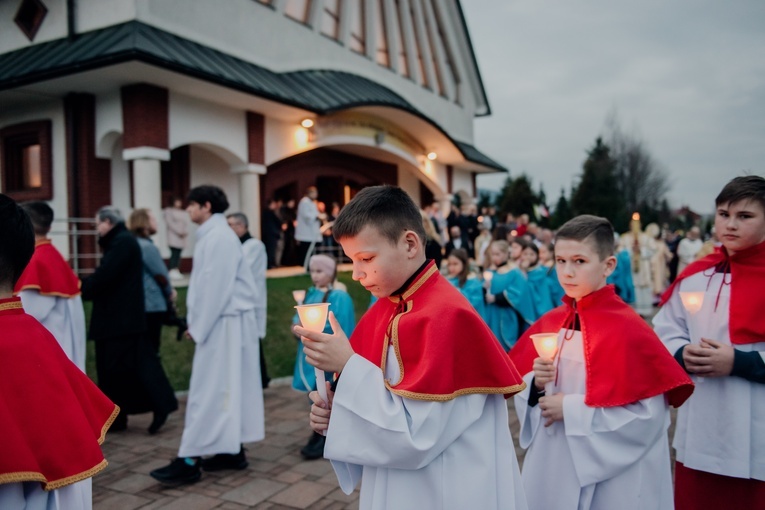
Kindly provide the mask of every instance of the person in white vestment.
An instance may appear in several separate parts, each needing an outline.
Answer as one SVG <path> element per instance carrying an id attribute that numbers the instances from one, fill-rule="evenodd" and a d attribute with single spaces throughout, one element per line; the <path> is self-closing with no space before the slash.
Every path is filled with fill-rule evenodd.
<path id="1" fill-rule="evenodd" d="M 678 410 L 676 429 L 672 445 L 675 449 L 675 505 L 678 510 L 765 508 L 765 323 L 763 316 L 765 300 L 765 180 L 762 176 L 749 175 L 733 178 L 716 197 L 715 231 L 723 247 L 689 264 L 663 296 L 662 307 L 653 320 L 654 329 L 676 360 L 696 381 L 696 391 L 686 404 Z"/>
<path id="2" fill-rule="evenodd" d="M 668 353 L 650 327 L 605 282 L 615 266 L 613 230 L 607 219 L 582 214 L 560 227 L 556 237 L 555 256 L 558 277 L 566 293 L 564 304 L 543 315 L 508 353 L 527 381 L 527 388 L 514 397 L 520 425 L 519 444 L 528 450 L 524 459 L 522 477 L 530 510 L 669 510 L 673 508 L 671 471 L 667 432 L 670 421 L 668 404 L 679 406 L 693 392 L 693 384 Z M 551 334 L 558 351 L 544 356 L 537 352 L 533 340 L 538 333 Z"/>
<path id="3" fill-rule="evenodd" d="M 36 253 L 17 285 L 16 293 L 21 299 L 27 313 L 39 320 L 53 335 L 69 358 L 84 372 L 86 353 L 86 331 L 85 316 L 79 288 L 79 281 L 60 254 L 52 245 L 48 236 L 54 217 L 53 209 L 46 202 L 36 201 L 21 204 L 31 219 L 35 233 Z"/>
<path id="4" fill-rule="evenodd" d="M 248 217 L 244 214 L 240 212 L 227 215 L 227 220 L 229 225 L 241 241 L 243 253 L 247 266 L 251 268 L 256 291 L 255 295 L 256 301 L 256 317 L 258 329 L 260 365 L 262 386 L 264 390 L 268 387 L 270 380 L 268 376 L 264 354 L 263 343 L 266 333 L 267 307 L 267 280 L 266 273 L 268 264 L 267 251 L 264 243 L 250 234 Z"/>
<path id="5" fill-rule="evenodd" d="M 527 508 L 508 422 L 506 397 L 524 388 L 519 375 L 471 304 L 441 275 L 432 260 L 426 260 L 424 248 L 425 233 L 419 209 L 405 191 L 393 186 L 364 187 L 341 211 L 333 227 L 333 234 L 353 263 L 353 278 L 379 298 L 358 323 L 349 342 L 332 312 L 329 316 L 333 334 L 312 332 L 295 325 L 295 332 L 303 336 L 304 350 L 310 363 L 328 372 L 341 372 L 334 392 L 328 388 L 328 400 L 325 404 L 317 391 L 312 392 L 311 426 L 315 432 L 326 433 L 325 457 L 331 460 L 341 488 L 348 495 L 361 482 L 360 508 L 408 510 L 521 509 Z"/>
<path id="6" fill-rule="evenodd" d="M 224 191 L 214 186 L 198 186 L 189 192 L 187 209 L 192 221 L 198 224 L 187 301 L 188 337 L 196 343 L 183 433 L 177 458 L 168 465 L 149 473 L 156 479 L 167 484 L 193 483 L 201 478 L 201 470 L 245 469 L 248 465 L 242 444 L 264 439 L 264 412 L 260 370 L 256 308 L 256 291 L 251 270 L 244 257 L 240 241 L 228 225 L 223 212 L 229 207 Z"/>

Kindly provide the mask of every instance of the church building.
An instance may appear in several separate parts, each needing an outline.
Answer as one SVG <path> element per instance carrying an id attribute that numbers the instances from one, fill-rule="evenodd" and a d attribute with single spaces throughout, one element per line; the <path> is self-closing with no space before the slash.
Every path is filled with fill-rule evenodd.
<path id="1" fill-rule="evenodd" d="M 176 196 L 185 197 L 190 187 L 214 183 L 227 193 L 231 206 L 228 212 L 243 211 L 250 219 L 252 233 L 258 235 L 262 210 L 270 197 L 299 200 L 308 186 L 316 185 L 322 202 L 345 204 L 364 186 L 387 183 L 401 186 L 422 206 L 438 200 L 444 209 L 458 193 L 464 204 L 476 200 L 476 174 L 506 170 L 474 146 L 474 119 L 491 113 L 460 3 L 456 0 L 5 0 L 0 3 L 0 191 L 17 200 L 46 200 L 59 218 L 92 218 L 99 207 L 113 203 L 127 216 L 134 207 L 149 207 L 161 223 L 161 210 Z M 64 235 L 53 240 L 65 255 L 87 249 Z M 155 244 L 168 256 L 162 224 Z M 191 257 L 191 245 L 183 257 Z"/>

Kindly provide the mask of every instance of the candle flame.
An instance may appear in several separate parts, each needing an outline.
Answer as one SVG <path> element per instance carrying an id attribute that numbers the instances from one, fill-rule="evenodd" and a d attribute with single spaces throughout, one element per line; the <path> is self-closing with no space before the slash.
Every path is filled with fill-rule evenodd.
<path id="1" fill-rule="evenodd" d="M 632 215 L 632 220 L 639 221 L 640 219 L 640 214 L 638 212 L 634 212 Z"/>

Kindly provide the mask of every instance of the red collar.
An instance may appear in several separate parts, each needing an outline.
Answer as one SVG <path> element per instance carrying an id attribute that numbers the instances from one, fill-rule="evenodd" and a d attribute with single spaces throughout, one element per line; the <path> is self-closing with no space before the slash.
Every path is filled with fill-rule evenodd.
<path id="1" fill-rule="evenodd" d="M 538 356 L 530 338 L 531 334 L 546 332 L 557 332 L 573 323 L 575 313 L 579 314 L 587 374 L 585 402 L 589 407 L 613 407 L 626 405 L 647 398 L 666 393 L 670 404 L 676 407 L 682 404 L 693 392 L 693 383 L 645 321 L 639 316 L 615 294 L 613 284 L 607 286 L 586 296 L 576 303 L 570 298 L 564 297 L 565 304 L 545 314 L 525 333 L 508 354 L 523 375 L 532 371 L 533 362 Z"/>
<path id="2" fill-rule="evenodd" d="M 522 379 L 488 327 L 458 290 L 443 278 L 432 261 L 417 276 L 402 295 L 379 300 L 362 318 L 352 334 L 351 341 L 354 351 L 384 370 L 387 363 L 398 362 L 400 375 L 397 381 L 386 380 L 386 385 L 391 392 L 403 397 L 420 400 L 447 401 L 462 395 L 475 393 L 512 395 L 525 387 Z M 396 357 L 392 360 L 388 359 L 389 346 L 393 347 Z"/>
<path id="3" fill-rule="evenodd" d="M 69 298 L 80 295 L 80 281 L 62 256 L 49 240 L 45 239 L 37 242 L 32 258 L 14 287 L 14 295 L 24 290 L 34 290 L 45 296 Z"/>

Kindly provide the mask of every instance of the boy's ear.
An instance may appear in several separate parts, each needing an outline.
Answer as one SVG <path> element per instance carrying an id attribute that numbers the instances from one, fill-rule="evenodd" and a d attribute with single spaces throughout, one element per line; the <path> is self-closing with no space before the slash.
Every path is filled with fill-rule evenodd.
<path id="1" fill-rule="evenodd" d="M 411 230 L 407 230 L 404 234 L 403 241 L 406 245 L 407 255 L 411 258 L 421 251 L 422 244 L 420 238 L 415 232 Z"/>
<path id="2" fill-rule="evenodd" d="M 617 261 L 616 257 L 612 255 L 608 257 L 605 261 L 606 264 L 605 273 L 604 275 L 606 278 L 612 274 L 615 269 L 617 265 Z"/>

